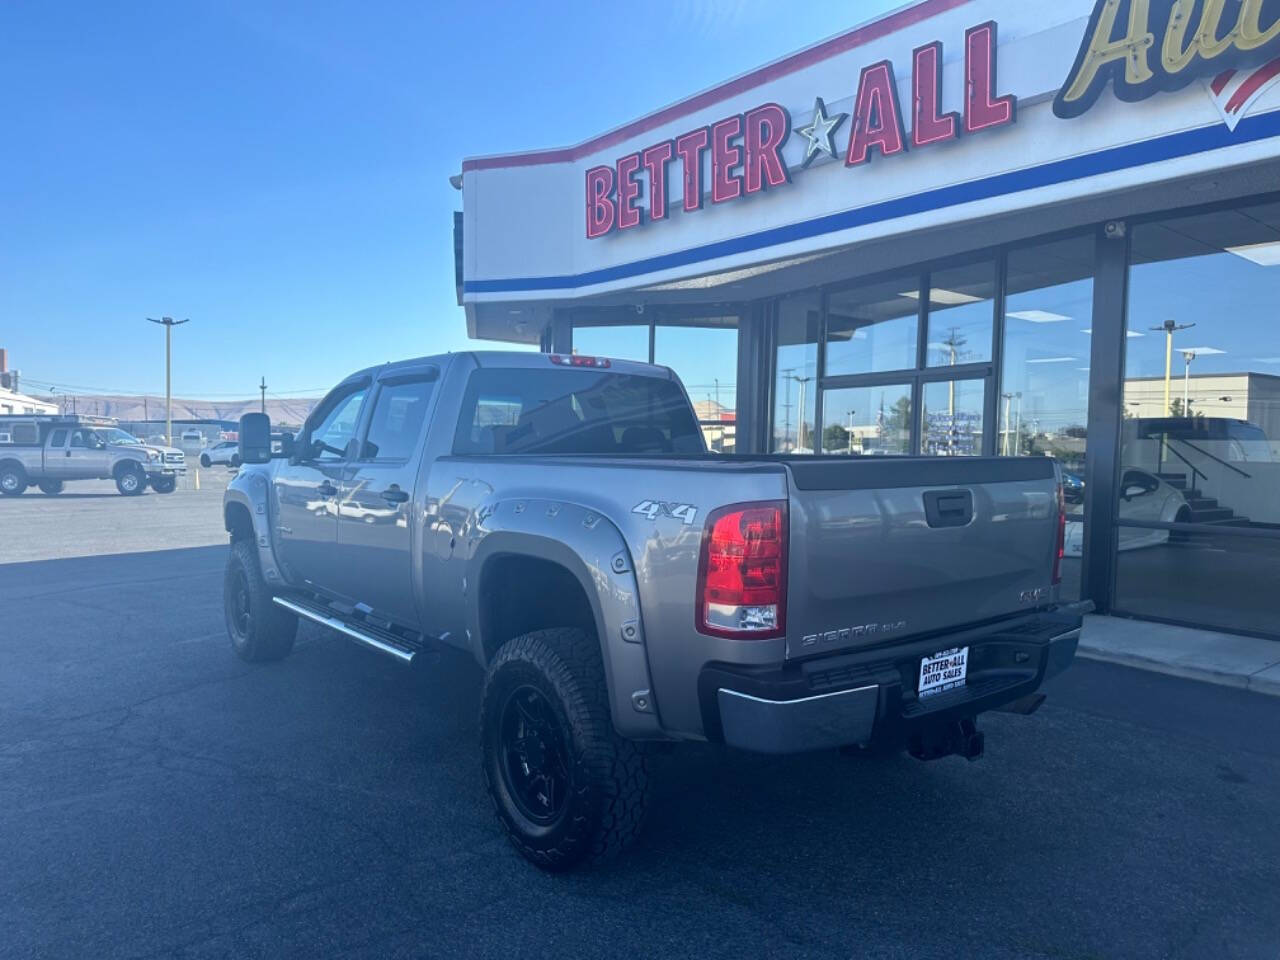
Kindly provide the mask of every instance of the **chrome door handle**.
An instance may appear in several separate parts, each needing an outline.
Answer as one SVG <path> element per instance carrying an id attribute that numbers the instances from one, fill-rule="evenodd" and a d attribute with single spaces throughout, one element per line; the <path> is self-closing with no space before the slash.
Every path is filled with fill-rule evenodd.
<path id="1" fill-rule="evenodd" d="M 395 486 L 393 486 L 381 492 L 383 499 L 391 503 L 403 503 L 409 500 L 409 493 Z"/>

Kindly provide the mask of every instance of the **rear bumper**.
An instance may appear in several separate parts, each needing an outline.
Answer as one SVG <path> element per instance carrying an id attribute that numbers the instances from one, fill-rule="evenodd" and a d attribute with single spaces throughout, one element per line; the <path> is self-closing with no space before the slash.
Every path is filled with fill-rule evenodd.
<path id="1" fill-rule="evenodd" d="M 1063 671 L 1074 659 L 1084 612 L 1092 605 L 1084 604 L 991 625 L 872 650 L 765 668 L 749 668 L 710 663 L 699 676 L 699 693 L 707 737 L 748 751 L 776 754 L 793 753 L 856 744 L 901 747 L 929 726 L 972 717 L 1034 693 L 1047 679 Z M 969 646 L 969 668 L 965 686 L 921 700 L 916 694 L 921 657 L 957 646 Z"/>

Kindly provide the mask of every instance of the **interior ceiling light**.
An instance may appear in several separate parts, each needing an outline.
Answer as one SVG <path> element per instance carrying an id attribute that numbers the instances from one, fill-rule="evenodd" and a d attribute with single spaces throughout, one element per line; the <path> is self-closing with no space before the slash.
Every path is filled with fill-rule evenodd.
<path id="1" fill-rule="evenodd" d="M 1261 266 L 1280 266 L 1280 242 L 1273 241 L 1225 248 L 1228 252 Z"/>
<path id="2" fill-rule="evenodd" d="M 929 295 L 929 302 L 950 306 L 981 302 L 983 298 L 941 288 L 931 288 Z M 899 295 L 912 299 L 919 299 L 919 291 L 905 291 Z"/>
<path id="3" fill-rule="evenodd" d="M 1007 316 L 1037 324 L 1043 324 L 1061 322 L 1072 319 L 1068 316 L 1040 310 L 1010 311 Z"/>
<path id="4" fill-rule="evenodd" d="M 1127 332 L 1127 338 L 1140 338 L 1146 336 L 1142 332 L 1130 329 Z M 1092 328 L 1083 328 L 1081 332 L 1088 335 L 1092 335 L 1093 331 Z"/>

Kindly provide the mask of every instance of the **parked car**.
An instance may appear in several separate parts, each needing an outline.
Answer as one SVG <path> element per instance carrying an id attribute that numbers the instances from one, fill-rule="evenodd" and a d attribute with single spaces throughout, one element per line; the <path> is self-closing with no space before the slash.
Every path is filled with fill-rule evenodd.
<path id="1" fill-rule="evenodd" d="M 730 457 L 709 455 L 686 391 L 667 368 L 582 356 L 465 352 L 366 369 L 344 380 L 315 408 L 298 436 L 274 459 L 267 416 L 250 413 L 240 423 L 242 467 L 225 492 L 224 521 L 231 540 L 224 590 L 225 621 L 234 651 L 246 661 L 278 660 L 292 651 L 298 619 L 313 621 L 407 665 L 435 644 L 467 650 L 484 671 L 480 738 L 487 786 L 499 821 L 520 853 L 544 869 L 559 870 L 616 853 L 636 837 L 648 795 L 648 743 L 707 740 L 774 755 L 822 749 L 905 750 L 922 759 L 981 756 L 985 741 L 975 722 L 985 710 L 1032 712 L 1044 681 L 1070 665 L 1087 605 L 1056 604 L 1064 515 L 1058 468 L 1049 458 Z"/>
<path id="2" fill-rule="evenodd" d="M 176 488 L 177 477 L 185 473 L 185 455 L 178 449 L 145 444 L 117 426 L 114 420 L 73 416 L 0 416 L 0 494 L 18 496 L 33 485 L 49 496 L 62 492 L 65 482 L 84 479 L 114 479 L 120 494 L 137 496 L 150 487 L 159 493 L 172 493 Z"/>
<path id="3" fill-rule="evenodd" d="M 203 432 L 198 429 L 191 428 L 182 430 L 179 441 L 180 445 L 185 448 L 194 448 L 199 449 L 205 445 L 205 438 Z"/>
<path id="4" fill-rule="evenodd" d="M 234 467 L 240 467 L 239 443 L 234 441 L 223 441 L 205 448 L 200 454 L 199 461 L 202 467 L 208 468 L 215 464 L 225 464 Z"/>
<path id="5" fill-rule="evenodd" d="M 1153 474 L 1142 470 L 1128 469 L 1122 477 L 1119 516 L 1121 520 L 1167 523 L 1190 522 L 1192 513 L 1183 493 Z M 1165 544 L 1170 540 L 1170 530 L 1118 526 L 1118 550 L 1127 551 Z M 1067 519 L 1064 552 L 1067 557 L 1081 557 L 1083 553 L 1083 512 L 1071 512 Z M 1068 503 L 1083 503 L 1083 481 L 1079 480 L 1078 500 L 1067 499 Z"/>

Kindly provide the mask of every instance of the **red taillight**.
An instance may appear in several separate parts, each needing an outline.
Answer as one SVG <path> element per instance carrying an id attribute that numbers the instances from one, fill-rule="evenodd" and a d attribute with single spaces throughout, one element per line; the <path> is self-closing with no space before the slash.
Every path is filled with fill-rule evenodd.
<path id="1" fill-rule="evenodd" d="M 550 354 L 549 357 L 551 362 L 556 365 L 593 368 L 609 368 L 611 364 L 610 359 L 590 356 Z"/>
<path id="2" fill-rule="evenodd" d="M 702 541 L 697 588 L 697 627 L 701 632 L 717 636 L 745 639 L 765 639 L 784 635 L 787 561 L 787 507 L 785 501 L 731 505 L 712 512 L 707 521 Z"/>
<path id="3" fill-rule="evenodd" d="M 1065 553 L 1066 509 L 1064 490 L 1060 482 L 1057 492 L 1058 519 L 1056 553 L 1053 568 L 1052 584 L 1056 586 L 1062 583 L 1062 563 Z"/>

